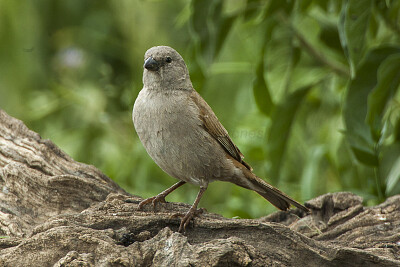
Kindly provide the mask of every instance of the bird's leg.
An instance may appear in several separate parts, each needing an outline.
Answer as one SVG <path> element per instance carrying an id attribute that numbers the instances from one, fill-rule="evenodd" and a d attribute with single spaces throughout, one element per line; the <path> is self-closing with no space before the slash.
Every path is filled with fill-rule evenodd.
<path id="1" fill-rule="evenodd" d="M 188 225 L 190 221 L 196 214 L 198 203 L 200 202 L 201 198 L 205 191 L 206 191 L 207 187 L 200 187 L 199 193 L 198 194 L 192 206 L 183 218 L 182 218 L 179 229 L 178 231 L 182 233 L 183 232 L 186 230 L 186 226 Z"/>
<path id="2" fill-rule="evenodd" d="M 143 206 L 151 202 L 153 205 L 154 208 L 157 202 L 159 202 L 165 203 L 165 197 L 175 190 L 187 182 L 181 181 L 179 181 L 179 182 L 175 184 L 169 188 L 165 190 L 159 194 L 155 196 L 144 200 L 139 203 L 138 208 L 140 211 L 143 207 Z"/>

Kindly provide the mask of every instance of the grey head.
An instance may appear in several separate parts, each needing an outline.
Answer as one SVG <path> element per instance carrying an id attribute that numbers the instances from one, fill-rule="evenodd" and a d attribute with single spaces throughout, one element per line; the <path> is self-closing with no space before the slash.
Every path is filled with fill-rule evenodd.
<path id="1" fill-rule="evenodd" d="M 147 50 L 144 58 L 145 62 L 144 63 L 143 84 L 147 89 L 158 90 L 192 90 L 192 85 L 187 67 L 183 59 L 179 53 L 172 48 L 167 46 L 156 46 Z"/>

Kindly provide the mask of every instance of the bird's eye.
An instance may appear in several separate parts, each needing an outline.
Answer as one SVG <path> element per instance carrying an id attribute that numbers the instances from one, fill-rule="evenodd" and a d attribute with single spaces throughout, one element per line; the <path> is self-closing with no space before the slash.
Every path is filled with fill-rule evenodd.
<path id="1" fill-rule="evenodd" d="M 167 58 L 166 56 L 166 61 L 167 63 L 171 63 L 172 62 L 172 58 L 168 56 Z"/>

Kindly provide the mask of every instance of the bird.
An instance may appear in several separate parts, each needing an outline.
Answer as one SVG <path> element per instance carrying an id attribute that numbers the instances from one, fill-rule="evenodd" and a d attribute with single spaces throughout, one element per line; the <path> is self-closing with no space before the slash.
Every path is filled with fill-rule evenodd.
<path id="1" fill-rule="evenodd" d="M 134 127 L 140 140 L 148 154 L 162 170 L 179 181 L 156 196 L 142 200 L 138 206 L 139 211 L 146 205 L 152 203 L 154 207 L 157 202 L 165 202 L 165 197 L 178 188 L 186 183 L 194 184 L 200 187 L 198 194 L 192 206 L 182 218 L 178 231 L 184 233 L 189 223 L 196 215 L 197 207 L 209 184 L 214 181 L 223 181 L 232 183 L 244 188 L 252 190 L 259 194 L 279 209 L 285 211 L 292 205 L 308 213 L 309 209 L 254 174 L 251 166 L 244 161 L 244 156 L 232 140 L 228 133 L 211 108 L 194 88 L 191 81 L 188 69 L 181 55 L 173 48 L 166 46 L 156 46 L 147 50 L 144 57 L 143 86 L 136 99 L 133 108 L 132 116 Z"/>

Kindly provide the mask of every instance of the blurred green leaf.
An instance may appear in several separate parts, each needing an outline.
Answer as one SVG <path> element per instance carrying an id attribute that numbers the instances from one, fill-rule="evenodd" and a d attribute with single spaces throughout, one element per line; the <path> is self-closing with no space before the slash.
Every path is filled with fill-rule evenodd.
<path id="1" fill-rule="evenodd" d="M 392 47 L 387 47 L 383 48 L 378 48 L 371 51 L 368 54 L 357 70 L 357 77 L 349 83 L 344 101 L 343 114 L 346 127 L 346 137 L 357 159 L 364 164 L 372 166 L 377 166 L 378 162 L 378 155 L 376 154 L 375 147 L 376 143 L 372 137 L 370 129 L 366 123 L 368 96 L 377 83 L 377 71 L 379 66 L 386 58 L 395 53 L 398 53 L 399 49 Z"/>
<path id="2" fill-rule="evenodd" d="M 301 49 L 297 46 L 293 46 L 292 48 L 291 59 L 291 63 L 293 68 L 295 68 L 298 64 L 301 58 Z"/>
<path id="3" fill-rule="evenodd" d="M 199 42 L 201 50 L 204 51 L 211 42 L 210 37 L 209 27 L 207 25 L 207 21 L 209 17 L 209 11 L 210 7 L 214 1 L 210 0 L 193 0 L 192 3 L 192 15 L 190 20 L 191 26 L 195 33 L 196 41 Z M 215 2 L 220 2 L 219 0 Z"/>
<path id="4" fill-rule="evenodd" d="M 325 24 L 321 24 L 321 31 L 319 35 L 320 40 L 326 45 L 331 48 L 338 50 L 343 51 L 341 44 L 339 35 L 338 28 L 336 24 L 331 24 L 323 23 Z"/>
<path id="5" fill-rule="evenodd" d="M 369 95 L 368 98 L 368 104 L 367 121 L 370 127 L 373 136 L 375 140 L 379 140 L 381 135 L 382 124 L 382 119 L 385 107 L 389 101 L 396 93 L 399 88 L 400 82 L 400 54 L 393 54 L 388 57 L 379 67 L 377 77 L 377 85 Z"/>
<path id="6" fill-rule="evenodd" d="M 227 17 L 221 18 L 218 24 L 218 32 L 216 33 L 217 37 L 216 38 L 215 51 L 215 55 L 216 57 L 219 53 L 223 45 L 226 38 L 229 33 L 236 18 L 235 16 L 231 16 Z"/>
<path id="7" fill-rule="evenodd" d="M 280 171 L 282 162 L 291 131 L 292 125 L 294 121 L 297 111 L 303 100 L 312 87 L 313 86 L 306 86 L 297 90 L 285 98 L 282 103 L 278 104 L 273 111 L 271 117 L 272 123 L 267 140 L 267 145 L 266 150 L 272 164 L 271 169 L 270 175 L 275 184 L 279 179 Z"/>
<path id="8" fill-rule="evenodd" d="M 356 75 L 355 71 L 358 65 L 364 54 L 365 50 L 365 38 L 368 27 L 371 11 L 373 1 L 369 0 L 348 0 L 342 7 L 341 15 L 338 27 L 341 43 L 349 62 L 352 78 Z"/>
<path id="9" fill-rule="evenodd" d="M 246 7 L 244 13 L 244 18 L 245 20 L 249 20 L 256 16 L 261 12 L 263 12 L 263 9 L 265 5 L 265 2 L 261 0 L 248 0 L 246 4 Z"/>
<path id="10" fill-rule="evenodd" d="M 191 18 L 191 24 L 200 42 L 200 48 L 203 56 L 207 56 L 207 63 L 210 64 L 219 53 L 226 38 L 236 18 L 236 15 L 225 15 L 223 12 L 223 0 L 192 0 L 192 6 L 193 14 Z"/>
<path id="11" fill-rule="evenodd" d="M 400 156 L 394 164 L 393 167 L 388 175 L 387 180 L 386 193 L 389 197 L 391 195 L 398 194 L 400 191 Z"/>
<path id="12" fill-rule="evenodd" d="M 389 148 L 385 152 L 383 156 L 383 160 L 385 160 L 385 167 L 386 183 L 386 193 L 389 197 L 391 195 L 398 194 L 400 191 L 400 143 L 396 143 Z"/>
<path id="13" fill-rule="evenodd" d="M 262 46 L 259 58 L 259 61 L 256 68 L 256 76 L 253 82 L 253 93 L 255 101 L 260 111 L 265 115 L 269 116 L 274 106 L 270 93 L 268 83 L 265 79 L 264 75 L 265 67 L 265 59 L 266 47 L 270 36 L 272 32 L 272 28 L 271 24 L 268 24 L 266 33 L 264 37 Z"/>
<path id="14" fill-rule="evenodd" d="M 267 18 L 272 16 L 276 14 L 277 13 L 282 12 L 286 14 L 290 14 L 295 4 L 295 1 L 287 1 L 275 0 L 271 0 L 266 10 L 266 14 L 265 15 Z"/>
<path id="15" fill-rule="evenodd" d="M 274 105 L 271 98 L 268 85 L 264 77 L 264 63 L 263 56 L 257 66 L 256 73 L 256 77 L 253 83 L 253 92 L 256 103 L 260 111 L 264 114 L 268 116 L 269 116 Z"/>
<path id="16" fill-rule="evenodd" d="M 394 124 L 393 134 L 394 138 L 394 139 L 396 142 L 400 142 L 400 118 L 398 118 Z"/>
<path id="17" fill-rule="evenodd" d="M 347 139 L 351 145 L 351 148 L 356 158 L 362 163 L 368 166 L 373 166 L 375 167 L 379 165 L 378 155 L 370 144 L 366 142 L 363 144 L 360 143 L 367 140 L 361 140 L 360 141 L 359 136 L 353 138 L 349 137 L 349 134 L 347 134 Z"/>

